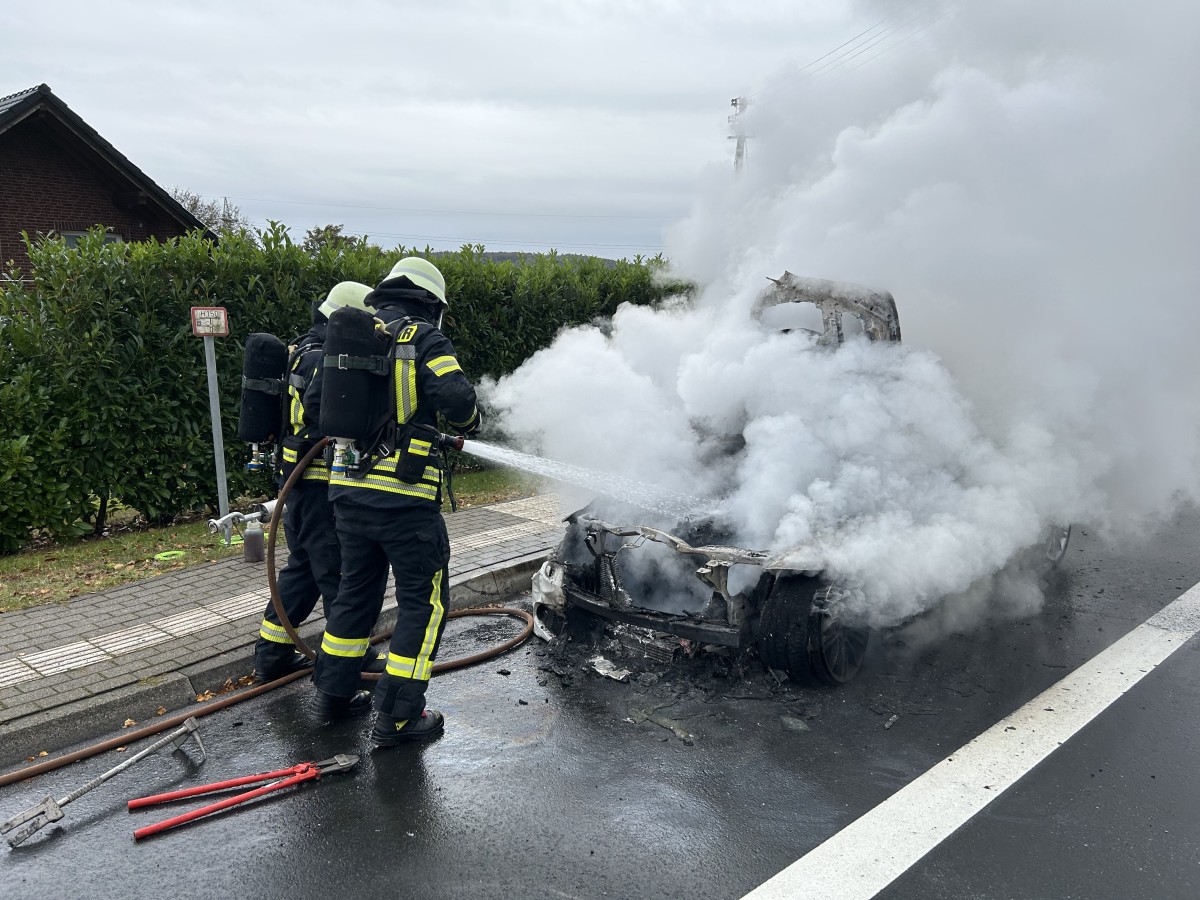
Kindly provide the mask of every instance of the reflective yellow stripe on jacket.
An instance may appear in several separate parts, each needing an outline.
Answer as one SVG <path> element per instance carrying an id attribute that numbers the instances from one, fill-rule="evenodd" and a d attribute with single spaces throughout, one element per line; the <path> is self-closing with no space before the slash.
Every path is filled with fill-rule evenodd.
<path id="1" fill-rule="evenodd" d="M 438 501 L 441 482 L 441 470 L 433 466 L 427 466 L 420 481 L 414 484 L 409 484 L 400 480 L 395 474 L 399 454 L 393 454 L 376 465 L 366 477 L 354 477 L 346 473 L 334 472 L 330 477 L 330 484 L 351 487 L 366 488 L 396 494 L 421 498 L 434 502 Z"/>
<path id="2" fill-rule="evenodd" d="M 427 366 L 435 375 L 440 377 L 449 373 L 462 370 L 456 358 L 452 356 L 441 356 L 433 359 L 427 362 Z"/>
<path id="3" fill-rule="evenodd" d="M 304 417 L 304 409 L 300 392 L 295 385 L 289 383 L 287 388 L 289 397 L 288 408 L 288 417 L 289 431 L 291 435 L 299 435 L 305 430 Z M 329 472 L 323 456 L 317 455 L 309 463 L 301 477 L 302 480 L 317 481 L 329 481 Z M 282 460 L 285 466 L 298 464 L 301 454 L 294 448 L 286 447 L 282 448 Z"/>

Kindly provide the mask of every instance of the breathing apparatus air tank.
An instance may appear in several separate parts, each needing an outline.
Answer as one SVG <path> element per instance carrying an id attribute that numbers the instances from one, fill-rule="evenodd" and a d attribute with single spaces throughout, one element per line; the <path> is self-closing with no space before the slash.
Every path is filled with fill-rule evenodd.
<path id="1" fill-rule="evenodd" d="M 254 333 L 247 337 L 245 346 L 240 410 L 238 428 L 238 439 L 252 443 L 265 443 L 278 439 L 282 420 L 283 377 L 287 363 L 287 349 L 283 342 L 272 334 Z"/>
<path id="2" fill-rule="evenodd" d="M 344 307 L 333 312 L 329 319 L 325 342 L 321 401 L 318 427 L 321 433 L 330 437 L 335 446 L 333 466 L 335 472 L 346 464 L 351 443 L 356 443 L 360 451 L 370 451 L 390 415 L 388 365 L 386 334 L 377 330 L 375 319 L 369 312 L 351 307 Z"/>

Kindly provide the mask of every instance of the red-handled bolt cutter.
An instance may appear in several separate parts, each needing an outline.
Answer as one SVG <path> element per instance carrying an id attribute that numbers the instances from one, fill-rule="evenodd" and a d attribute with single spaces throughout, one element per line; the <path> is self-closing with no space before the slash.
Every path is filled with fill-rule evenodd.
<path id="1" fill-rule="evenodd" d="M 301 763 L 287 768 L 174 791 L 127 801 L 130 810 L 275 779 L 273 783 L 218 801 L 214 803 L 135 830 L 134 838 L 139 840 L 194 820 L 257 798 L 274 791 L 319 778 L 324 774 L 348 771 L 358 763 L 359 756 L 352 754 L 339 754 L 329 759 L 313 763 Z"/>

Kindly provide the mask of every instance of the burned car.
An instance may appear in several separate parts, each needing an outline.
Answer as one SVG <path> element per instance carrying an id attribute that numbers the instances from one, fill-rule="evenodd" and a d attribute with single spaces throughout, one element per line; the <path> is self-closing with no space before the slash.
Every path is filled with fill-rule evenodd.
<path id="1" fill-rule="evenodd" d="M 543 639 L 552 639 L 570 625 L 571 618 L 604 622 L 608 633 L 632 653 L 665 663 L 681 653 L 691 655 L 701 648 L 755 649 L 764 664 L 795 681 L 837 686 L 853 679 L 862 669 L 872 638 L 871 626 L 860 617 L 865 605 L 854 587 L 829 577 L 824 561 L 815 550 L 794 547 L 782 556 L 736 546 L 732 531 L 710 515 L 673 520 L 601 498 L 568 516 L 566 536 L 533 579 L 535 630 Z M 889 293 L 838 282 L 796 276 L 786 272 L 757 298 L 755 313 L 766 326 L 786 331 L 802 327 L 814 335 L 814 345 L 835 348 L 853 334 L 878 342 L 899 342 L 901 335 L 895 302 Z M 1071 529 L 1062 527 L 1049 536 L 1037 555 L 1055 563 L 1065 552 Z M 803 326 L 771 316 L 771 309 L 794 304 L 807 308 Z"/>

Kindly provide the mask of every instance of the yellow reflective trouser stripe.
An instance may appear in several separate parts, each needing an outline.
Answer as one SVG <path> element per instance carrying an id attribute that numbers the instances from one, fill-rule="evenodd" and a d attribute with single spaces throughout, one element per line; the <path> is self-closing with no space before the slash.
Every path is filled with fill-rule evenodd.
<path id="1" fill-rule="evenodd" d="M 351 658 L 364 656 L 369 646 L 369 638 L 340 638 L 325 632 L 322 639 L 321 649 L 323 653 L 334 656 Z"/>
<path id="2" fill-rule="evenodd" d="M 393 653 L 388 654 L 386 669 L 387 673 L 397 677 L 410 679 L 414 678 L 416 664 L 416 660 L 411 657 L 403 657 Z"/>
<path id="3" fill-rule="evenodd" d="M 430 597 L 431 613 L 417 658 L 399 656 L 389 652 L 386 668 L 387 673 L 400 678 L 427 681 L 432 677 L 432 657 L 438 633 L 444 614 L 444 609 L 441 594 L 443 572 L 439 571 L 433 578 Z"/>
<path id="4" fill-rule="evenodd" d="M 260 637 L 266 640 L 283 644 L 293 644 L 292 640 L 282 626 L 263 619 L 260 626 Z"/>
<path id="5" fill-rule="evenodd" d="M 417 405 L 417 391 L 416 368 L 413 360 L 397 359 L 395 371 L 396 406 L 399 422 L 404 423 L 409 421 L 415 413 Z"/>
<path id="6" fill-rule="evenodd" d="M 442 376 L 449 373 L 462 370 L 456 358 L 452 356 L 441 356 L 427 362 L 427 367 L 437 376 Z"/>

